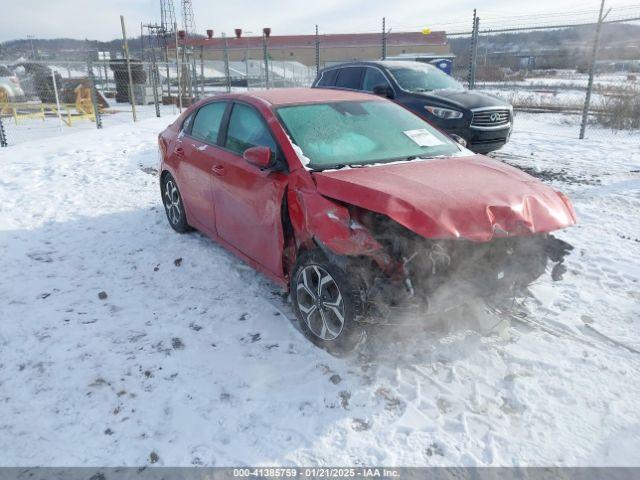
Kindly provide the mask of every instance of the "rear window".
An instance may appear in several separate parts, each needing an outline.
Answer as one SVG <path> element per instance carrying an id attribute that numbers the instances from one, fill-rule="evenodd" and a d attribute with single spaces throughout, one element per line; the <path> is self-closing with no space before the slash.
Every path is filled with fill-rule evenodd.
<path id="1" fill-rule="evenodd" d="M 362 74 L 363 68 L 361 67 L 348 67 L 340 69 L 336 81 L 336 87 L 345 88 L 356 90 L 360 90 L 360 79 Z"/>
<path id="2" fill-rule="evenodd" d="M 218 102 L 205 105 L 197 112 L 191 128 L 191 136 L 206 143 L 216 144 L 223 116 L 225 112 L 227 104 L 226 102 Z"/>
<path id="3" fill-rule="evenodd" d="M 317 84 L 317 86 L 334 86 L 336 78 L 338 71 L 337 69 L 332 69 L 334 70 L 330 70 L 323 72 L 321 77 Z"/>

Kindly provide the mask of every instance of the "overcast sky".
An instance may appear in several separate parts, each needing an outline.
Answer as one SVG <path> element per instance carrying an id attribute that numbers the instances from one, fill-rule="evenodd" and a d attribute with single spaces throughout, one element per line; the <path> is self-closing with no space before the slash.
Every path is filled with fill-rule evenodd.
<path id="1" fill-rule="evenodd" d="M 193 0 L 196 27 L 202 34 L 207 27 L 214 29 L 216 36 L 223 31 L 232 34 L 234 28 L 240 27 L 247 31 L 259 32 L 265 25 L 271 27 L 274 35 L 313 33 L 315 23 L 319 24 L 321 33 L 379 31 L 381 18 L 386 15 L 388 25 L 394 30 L 415 30 L 425 26 L 452 31 L 469 30 L 473 7 L 478 8 L 481 19 L 486 19 L 485 26 L 498 17 L 554 13 L 554 19 L 570 22 L 592 16 L 599 7 L 599 0 L 459 0 L 451 1 L 407 0 L 266 0 L 260 1 L 238 0 Z M 131 36 L 139 35 L 140 22 L 159 21 L 159 0 L 2 0 L 0 11 L 0 41 L 21 38 L 31 35 L 40 38 L 70 37 L 84 39 L 110 40 L 121 36 L 119 14 L 124 15 Z M 512 24 L 549 21 L 549 17 L 513 18 L 508 21 Z M 616 7 L 640 2 L 629 0 L 607 0 L 607 6 Z M 179 22 L 180 0 L 174 0 Z M 575 10 L 582 12 L 574 15 Z"/>

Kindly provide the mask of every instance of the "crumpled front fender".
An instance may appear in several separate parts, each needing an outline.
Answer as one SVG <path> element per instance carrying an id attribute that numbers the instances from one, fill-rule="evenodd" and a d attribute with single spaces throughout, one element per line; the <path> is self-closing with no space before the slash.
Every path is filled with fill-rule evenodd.
<path id="1" fill-rule="evenodd" d="M 289 209 L 289 213 L 298 248 L 305 247 L 310 247 L 314 244 L 320 244 L 339 255 L 348 256 L 371 256 L 385 272 L 391 268 L 393 262 L 390 256 L 384 251 L 382 246 L 365 227 L 352 219 L 347 208 L 311 190 L 291 188 L 288 192 L 287 200 Z"/>

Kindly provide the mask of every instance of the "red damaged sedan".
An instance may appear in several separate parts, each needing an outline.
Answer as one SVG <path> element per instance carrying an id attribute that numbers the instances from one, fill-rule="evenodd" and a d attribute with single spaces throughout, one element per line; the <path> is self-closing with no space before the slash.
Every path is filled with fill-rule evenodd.
<path id="1" fill-rule="evenodd" d="M 518 169 L 468 151 L 445 134 L 402 107 L 380 97 L 337 90 L 307 89 L 279 89 L 210 97 L 189 108 L 159 136 L 161 154 L 160 177 L 161 194 L 171 228 L 182 233 L 193 227 L 213 238 L 290 291 L 293 307 L 303 332 L 316 344 L 335 354 L 348 351 L 364 339 L 364 324 L 412 315 L 439 313 L 475 298 L 496 305 L 525 293 L 527 286 L 552 266 L 553 279 L 561 276 L 563 256 L 572 248 L 548 233 L 575 224 L 575 213 L 567 197 Z"/>

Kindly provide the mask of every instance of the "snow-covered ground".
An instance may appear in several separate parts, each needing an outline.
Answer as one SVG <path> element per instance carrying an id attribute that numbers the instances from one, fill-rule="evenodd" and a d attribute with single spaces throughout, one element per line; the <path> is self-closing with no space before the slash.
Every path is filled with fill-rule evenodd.
<path id="1" fill-rule="evenodd" d="M 548 108 L 567 111 L 581 109 L 584 104 L 588 80 L 588 75 L 570 71 L 560 70 L 549 76 L 532 76 L 519 81 L 485 82 L 478 82 L 476 89 L 499 96 L 518 108 Z M 591 106 L 595 109 L 606 109 L 608 99 L 625 91 L 630 95 L 632 90 L 639 91 L 640 85 L 637 74 L 615 73 L 599 73 L 594 78 L 594 88 L 591 98 Z"/>
<path id="2" fill-rule="evenodd" d="M 532 172 L 566 192 L 573 199 L 581 224 L 559 235 L 575 246 L 563 282 L 539 281 L 523 321 L 491 317 L 451 318 L 438 325 L 374 330 L 369 347 L 352 358 L 336 359 L 308 343 L 288 320 L 289 310 L 275 286 L 201 234 L 178 235 L 169 228 L 160 201 L 156 167 L 156 135 L 170 120 L 170 116 L 31 142 L 0 150 L 0 466 L 231 465 L 640 465 L 640 214 L 640 143 L 637 135 L 601 133 L 600 140 L 572 141 L 576 129 L 552 117 L 519 115 L 511 143 L 495 156 Z"/>

